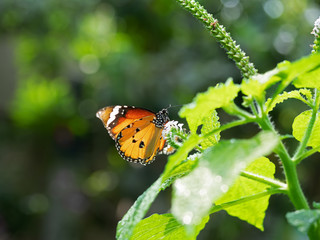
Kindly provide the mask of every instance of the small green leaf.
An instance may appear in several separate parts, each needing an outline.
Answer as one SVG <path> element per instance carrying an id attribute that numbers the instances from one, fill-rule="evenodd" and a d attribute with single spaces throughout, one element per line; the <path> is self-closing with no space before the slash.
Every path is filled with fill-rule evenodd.
<path id="1" fill-rule="evenodd" d="M 293 135 L 298 141 L 302 141 L 303 138 L 307 128 L 312 114 L 312 110 L 307 110 L 298 115 L 295 119 L 292 126 L 293 130 Z M 315 123 L 313 127 L 311 135 L 307 145 L 312 147 L 314 148 L 320 145 L 320 137 L 319 139 L 320 133 L 320 117 L 319 112 L 316 117 Z"/>
<path id="2" fill-rule="evenodd" d="M 312 202 L 314 203 L 312 204 L 314 208 L 320 209 L 320 203 L 316 202 Z"/>
<path id="3" fill-rule="evenodd" d="M 228 105 L 237 95 L 239 91 L 239 86 L 234 84 L 230 78 L 225 84 L 219 84 L 214 87 L 210 87 L 206 92 L 197 94 L 192 103 L 186 105 L 180 110 L 179 115 L 187 120 L 191 133 L 196 134 L 197 128 L 203 123 L 203 119 L 212 116 L 212 110 Z"/>
<path id="4" fill-rule="evenodd" d="M 273 132 L 262 132 L 250 140 L 235 140 L 221 141 L 216 145 L 207 149 L 199 160 L 198 166 L 190 173 L 186 176 L 175 181 L 173 191 L 172 212 L 180 222 L 186 225 L 195 225 L 200 223 L 204 217 L 208 215 L 213 202 L 226 193 L 233 182 L 244 168 L 251 162 L 259 157 L 270 153 L 278 143 L 278 138 Z"/>
<path id="5" fill-rule="evenodd" d="M 320 67 L 318 64 L 317 68 L 312 70 L 312 71 L 301 74 L 293 81 L 294 86 L 298 88 L 315 88 L 320 89 Z"/>
<path id="6" fill-rule="evenodd" d="M 204 218 L 202 222 L 197 226 L 193 235 L 186 234 L 184 226 L 179 223 L 173 216 L 172 214 L 164 214 L 162 215 L 154 214 L 149 217 L 139 222 L 135 229 L 133 234 L 132 239 L 139 240 L 156 240 L 160 239 L 173 240 L 190 240 L 195 239 L 201 230 L 202 230 L 209 219 L 209 217 Z"/>
<path id="7" fill-rule="evenodd" d="M 265 212 L 268 206 L 269 202 L 270 195 L 258 199 L 250 201 L 231 207 L 225 209 L 228 213 L 228 214 L 239 218 L 245 221 L 263 231 L 263 221 L 265 216 Z M 240 176 L 228 191 L 228 192 L 215 202 L 217 205 L 239 199 L 243 197 L 253 195 L 264 191 L 271 186 Z M 268 158 L 262 157 L 257 159 L 248 166 L 245 170 L 252 173 L 261 175 L 272 179 L 274 178 L 275 168 L 274 164 L 270 162 Z"/>
<path id="8" fill-rule="evenodd" d="M 266 113 L 267 113 L 273 110 L 273 109 L 277 104 L 281 103 L 286 100 L 290 98 L 294 98 L 300 100 L 305 103 L 308 104 L 308 102 L 306 101 L 309 100 L 313 97 L 309 89 L 301 89 L 299 90 L 295 90 L 288 92 L 284 92 L 281 94 L 276 95 L 275 98 L 269 98 L 266 102 L 265 104 L 266 108 Z M 308 99 L 306 100 L 304 97 L 300 94 L 302 94 Z"/>
<path id="9" fill-rule="evenodd" d="M 201 129 L 201 133 L 204 135 L 220 127 L 219 118 L 216 110 L 212 110 L 209 115 L 203 119 L 203 124 Z M 220 139 L 220 132 L 218 132 L 203 140 L 205 141 L 201 142 L 201 146 L 205 149 L 216 144 L 217 144 Z"/>
<path id="10" fill-rule="evenodd" d="M 265 90 L 275 83 L 281 80 L 281 78 L 280 77 L 276 75 L 279 71 L 280 70 L 276 68 L 263 74 L 258 74 L 247 80 L 242 82 L 241 86 L 241 90 L 244 94 L 248 96 L 252 96 L 257 99 L 259 100 L 263 100 L 265 94 Z"/>
<path id="11" fill-rule="evenodd" d="M 320 218 L 320 210 L 316 209 L 317 210 L 313 210 L 307 209 L 309 210 L 300 210 L 293 212 L 287 213 L 286 216 L 287 219 L 290 224 L 298 229 L 300 232 L 305 233 L 307 234 L 309 231 L 312 225 L 316 223 Z"/>
<path id="12" fill-rule="evenodd" d="M 116 235 L 117 239 L 122 240 L 127 240 L 131 238 L 133 231 L 135 227 L 139 222 L 143 218 L 150 207 L 151 203 L 153 202 L 160 191 L 161 187 L 162 179 L 162 177 L 160 177 L 141 195 L 140 195 L 133 205 L 118 224 L 117 227 L 117 231 Z"/>

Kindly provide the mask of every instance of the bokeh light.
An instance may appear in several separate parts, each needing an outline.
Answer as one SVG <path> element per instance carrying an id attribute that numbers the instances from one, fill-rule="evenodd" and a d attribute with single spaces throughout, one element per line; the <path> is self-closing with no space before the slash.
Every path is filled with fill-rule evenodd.
<path id="1" fill-rule="evenodd" d="M 284 7 L 281 1 L 279 0 L 269 0 L 264 3 L 264 10 L 268 15 L 271 18 L 275 18 L 273 19 L 279 18 L 282 14 L 284 10 Z"/>

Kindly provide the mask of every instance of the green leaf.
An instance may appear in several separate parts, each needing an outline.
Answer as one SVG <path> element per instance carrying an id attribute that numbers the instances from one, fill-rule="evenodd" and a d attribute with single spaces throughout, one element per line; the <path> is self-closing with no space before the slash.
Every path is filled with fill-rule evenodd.
<path id="1" fill-rule="evenodd" d="M 309 210 L 300 210 L 293 212 L 287 213 L 286 216 L 287 219 L 290 224 L 298 229 L 300 232 L 305 233 L 307 234 L 309 231 L 312 225 L 316 223 L 320 218 L 320 210 L 316 209 L 317 210 L 313 210 L 307 209 Z"/>
<path id="2" fill-rule="evenodd" d="M 320 89 L 320 67 L 318 66 L 317 68 L 309 72 L 307 72 L 298 76 L 293 82 L 294 86 L 298 88 L 315 88 Z"/>
<path id="3" fill-rule="evenodd" d="M 276 96 L 282 92 L 288 85 L 302 74 L 306 73 L 320 66 L 320 54 L 313 54 L 300 59 L 292 63 L 291 63 L 287 61 L 281 63 L 277 65 L 277 69 L 280 71 L 275 75 L 279 77 L 280 77 L 281 81 L 275 93 L 274 92 L 274 96 Z"/>
<path id="4" fill-rule="evenodd" d="M 271 153 L 278 143 L 278 138 L 273 132 L 262 132 L 250 140 L 235 140 L 221 141 L 216 145 L 207 149 L 199 160 L 198 166 L 190 173 L 186 176 L 175 181 L 173 191 L 172 212 L 179 221 L 186 225 L 195 225 L 200 223 L 204 217 L 208 215 L 213 202 L 215 201 L 228 191 L 229 188 L 242 170 L 251 162 L 261 156 Z"/>
<path id="5" fill-rule="evenodd" d="M 174 180 L 183 176 L 187 174 L 192 171 L 197 164 L 198 162 L 198 160 L 201 155 L 202 154 L 196 153 L 192 155 L 191 155 L 185 160 L 183 161 L 179 164 L 174 167 L 169 173 L 169 174 L 164 175 L 161 188 L 164 190 L 166 188 L 172 184 Z"/>
<path id="6" fill-rule="evenodd" d="M 189 157 L 183 162 L 175 166 L 170 170 L 165 177 L 163 173 L 161 177 L 160 177 L 141 195 L 138 198 L 133 205 L 118 224 L 117 229 L 117 239 L 130 239 L 132 233 L 136 226 L 139 222 L 143 218 L 150 207 L 151 204 L 155 199 L 160 191 L 165 189 L 169 186 L 178 178 L 187 174 L 196 166 L 198 159 L 199 154 L 194 154 Z"/>
<path id="7" fill-rule="evenodd" d="M 164 214 L 162 215 L 154 214 L 149 217 L 140 221 L 135 229 L 133 234 L 132 239 L 139 240 L 156 240 L 160 239 L 173 240 L 190 240 L 195 239 L 201 230 L 202 230 L 209 219 L 209 217 L 204 218 L 202 222 L 197 226 L 195 231 L 193 235 L 186 234 L 184 226 L 179 223 L 173 216 L 172 214 Z"/>
<path id="8" fill-rule="evenodd" d="M 320 209 L 320 203 L 316 202 L 312 202 L 314 203 L 312 204 L 314 208 Z"/>
<path id="9" fill-rule="evenodd" d="M 219 118 L 216 110 L 212 110 L 208 116 L 204 118 L 203 119 L 203 124 L 201 129 L 201 133 L 204 135 L 220 127 Z M 200 143 L 204 150 L 205 149 L 216 144 L 217 144 L 220 139 L 220 132 L 218 132 L 210 136 Z"/>
<path id="10" fill-rule="evenodd" d="M 298 115 L 295 119 L 292 126 L 293 130 L 293 135 L 298 141 L 302 141 L 303 138 L 307 128 L 312 114 L 312 110 L 307 110 Z M 316 117 L 315 123 L 313 127 L 311 135 L 307 145 L 312 147 L 314 148 L 320 145 L 320 137 L 319 139 L 320 133 L 320 117 L 319 112 Z"/>
<path id="11" fill-rule="evenodd" d="M 292 63 L 291 63 L 287 61 L 284 63 L 278 64 L 277 68 L 279 68 L 280 69 L 279 76 L 282 76 L 282 81 L 286 87 L 289 84 L 300 75 L 311 71 L 319 67 L 320 65 L 320 54 L 313 54 L 308 56 L 307 56 L 300 59 Z"/>
<path id="12" fill-rule="evenodd" d="M 305 103 L 308 104 L 307 100 L 310 100 L 311 100 L 312 96 L 310 90 L 306 89 L 301 89 L 299 90 L 295 90 L 288 92 L 284 92 L 281 94 L 276 95 L 275 98 L 269 98 L 266 102 L 265 104 L 266 108 L 266 113 L 267 113 L 273 110 L 273 109 L 277 104 L 281 103 L 286 100 L 290 98 L 294 98 L 300 100 Z M 306 100 L 303 96 L 301 95 L 303 95 L 308 99 Z"/>
<path id="13" fill-rule="evenodd" d="M 188 138 L 183 144 L 173 155 L 169 156 L 168 162 L 166 165 L 163 175 L 164 176 L 163 181 L 164 181 L 169 178 L 173 169 L 187 159 L 189 152 L 193 150 L 200 140 L 200 138 L 199 136 L 195 134 L 191 134 Z"/>
<path id="14" fill-rule="evenodd" d="M 241 86 L 241 90 L 244 94 L 248 96 L 252 96 L 255 98 L 259 100 L 263 100 L 265 94 L 265 90 L 275 83 L 281 80 L 281 78 L 280 77 L 276 75 L 279 71 L 280 70 L 276 68 L 263 74 L 258 74 L 249 79 L 242 82 Z"/>
<path id="15" fill-rule="evenodd" d="M 250 101 L 252 101 L 252 97 L 261 102 L 264 100 L 265 92 L 270 86 L 280 81 L 281 81 L 280 85 L 276 91 L 274 96 L 277 96 L 279 94 L 294 80 L 297 87 L 314 87 L 320 85 L 318 80 L 319 78 L 319 73 L 317 73 L 318 69 L 320 65 L 320 54 L 315 54 L 300 59 L 300 60 L 291 63 L 287 61 L 278 64 L 276 68 L 263 74 L 259 74 L 254 76 L 248 80 L 242 82 L 241 86 L 241 90 L 245 95 L 250 96 L 245 98 L 246 104 L 247 106 Z M 307 83 L 304 82 L 306 79 Z"/>
<path id="16" fill-rule="evenodd" d="M 219 84 L 214 87 L 210 87 L 206 92 L 197 94 L 192 103 L 186 105 L 181 109 L 179 113 L 180 117 L 184 117 L 187 120 L 191 133 L 196 134 L 197 128 L 203 123 L 203 119 L 212 116 L 212 110 L 226 106 L 236 97 L 239 91 L 239 86 L 234 84 L 230 78 L 225 84 Z"/>
<path id="17" fill-rule="evenodd" d="M 282 63 L 278 64 L 276 68 L 263 74 L 259 74 L 254 76 L 248 80 L 242 82 L 241 86 L 241 90 L 245 95 L 254 97 L 256 99 L 261 102 L 264 100 L 265 92 L 269 87 L 277 82 L 282 81 L 276 92 L 275 97 L 280 93 L 294 80 L 295 86 L 300 88 L 307 87 L 317 88 L 320 87 L 320 69 L 319 71 L 320 63 L 320 54 L 315 54 L 303 58 L 295 62 L 291 63 L 287 61 Z"/>
<path id="18" fill-rule="evenodd" d="M 150 207 L 151 203 L 153 202 L 160 191 L 161 187 L 162 179 L 162 177 L 160 177 L 141 195 L 140 195 L 133 205 L 118 224 L 117 227 L 117 231 L 116 235 L 117 239 L 122 240 L 126 240 L 130 239 L 132 234 L 135 227 L 138 223 L 143 218 Z"/>
<path id="19" fill-rule="evenodd" d="M 254 200 L 250 201 L 231 207 L 225 209 L 228 213 L 228 214 L 239 218 L 245 221 L 263 231 L 263 221 L 265 217 L 265 212 L 268 207 L 270 195 Z M 228 192 L 215 202 L 217 205 L 239 199 L 243 197 L 253 195 L 264 191 L 271 186 L 252 180 L 245 177 L 239 176 Z M 273 163 L 269 161 L 269 159 L 264 157 L 260 157 L 250 164 L 245 170 L 249 172 L 273 179 L 275 171 L 275 167 Z"/>

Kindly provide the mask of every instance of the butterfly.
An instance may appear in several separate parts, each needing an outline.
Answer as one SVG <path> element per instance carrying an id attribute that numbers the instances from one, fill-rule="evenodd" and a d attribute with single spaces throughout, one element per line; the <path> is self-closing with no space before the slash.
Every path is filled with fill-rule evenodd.
<path id="1" fill-rule="evenodd" d="M 151 111 L 143 108 L 139 108 L 132 106 L 122 106 L 119 105 L 115 106 L 108 106 L 101 109 L 95 114 L 103 123 L 109 134 L 116 143 L 116 148 L 121 157 L 130 162 L 138 162 L 144 165 L 151 163 L 155 159 L 156 155 L 162 151 L 165 147 L 167 141 L 162 137 L 162 132 L 166 123 L 170 121 L 167 109 L 163 109 L 157 113 Z"/>

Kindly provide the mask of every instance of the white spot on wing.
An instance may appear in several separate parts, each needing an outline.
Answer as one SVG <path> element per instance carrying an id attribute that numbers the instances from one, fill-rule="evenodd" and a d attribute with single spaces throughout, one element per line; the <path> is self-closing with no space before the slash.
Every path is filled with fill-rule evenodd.
<path id="1" fill-rule="evenodd" d="M 96 117 L 100 119 L 101 119 L 100 114 L 101 116 L 101 111 L 103 110 L 99 110 L 96 114 Z"/>
<path id="2" fill-rule="evenodd" d="M 115 106 L 113 109 L 107 122 L 107 126 L 109 126 L 109 124 L 115 120 L 117 115 L 119 114 L 119 109 L 120 111 L 121 106 Z"/>

